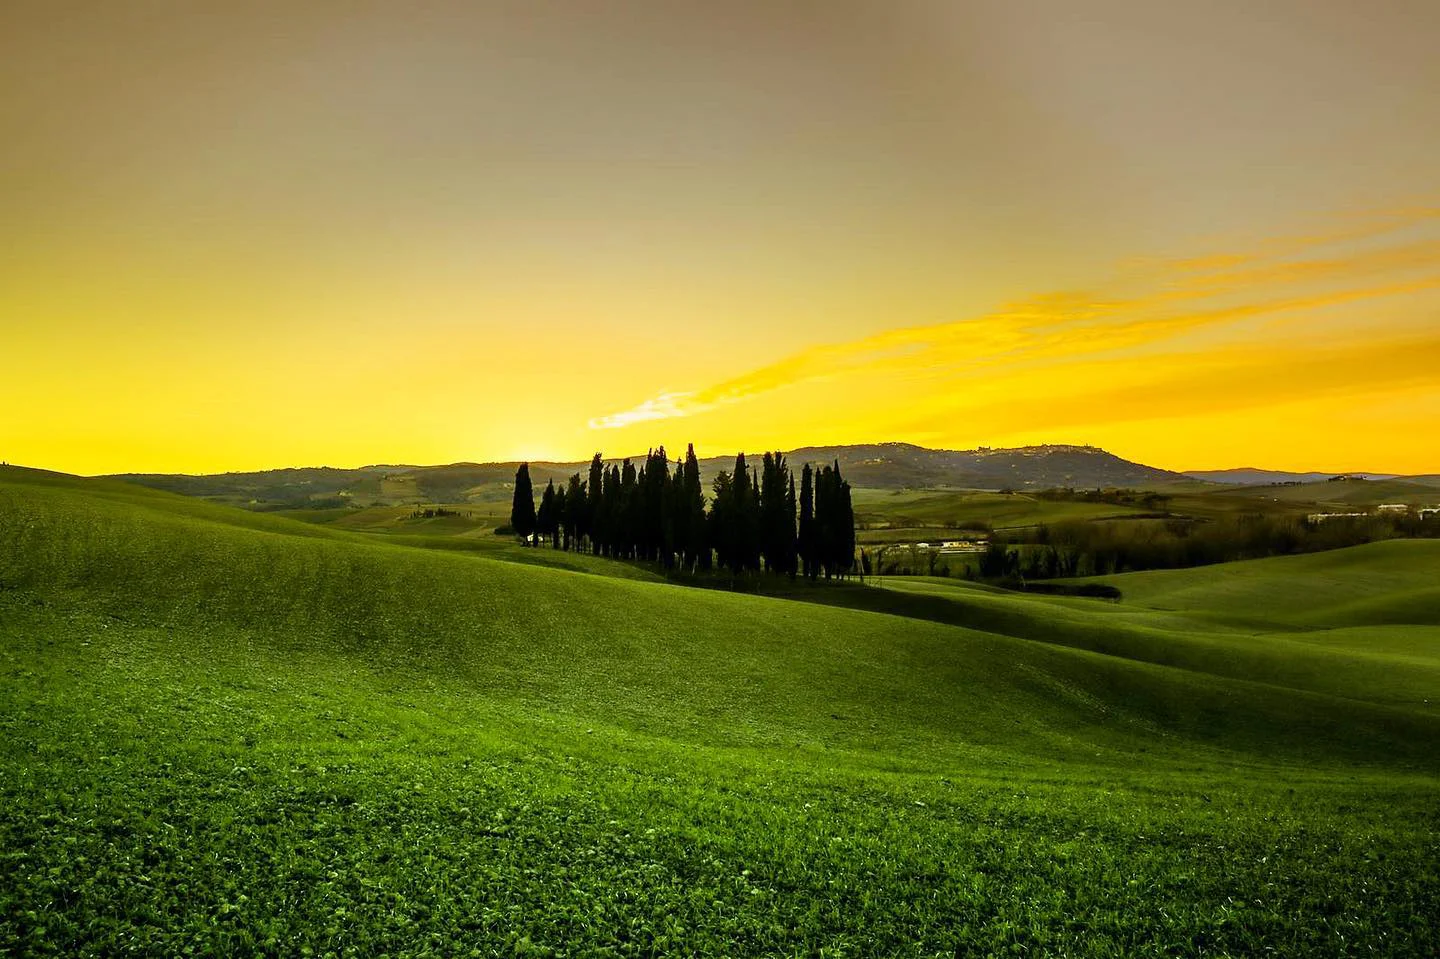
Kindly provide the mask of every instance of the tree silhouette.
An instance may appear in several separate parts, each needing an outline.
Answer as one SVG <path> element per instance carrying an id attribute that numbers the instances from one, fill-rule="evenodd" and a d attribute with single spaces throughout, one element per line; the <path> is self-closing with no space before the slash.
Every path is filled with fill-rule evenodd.
<path id="1" fill-rule="evenodd" d="M 798 486 L 783 453 L 766 451 L 759 469 L 750 467 L 743 452 L 736 455 L 734 472 L 721 471 L 713 480 L 709 511 L 693 444 L 672 465 L 663 446 L 651 449 L 638 466 L 629 460 L 607 465 L 598 451 L 589 464 L 589 480 L 575 472 L 560 489 L 548 480 L 536 510 L 528 462 L 518 468 L 510 522 L 517 535 L 536 545 L 547 536 L 553 549 L 586 550 L 611 558 L 641 560 L 692 573 L 710 570 L 715 563 L 735 576 L 763 570 L 774 575 L 844 577 L 855 568 L 855 531 L 849 484 L 841 476 L 838 461 L 819 469 L 805 463 Z"/>
<path id="2" fill-rule="evenodd" d="M 796 545 L 794 485 L 782 453 L 768 453 L 764 454 L 759 493 L 762 547 L 766 571 L 777 574 L 789 574 L 794 566 Z"/>
<path id="3" fill-rule="evenodd" d="M 803 573 L 807 578 L 814 578 L 818 572 L 818 542 L 815 515 L 814 480 L 812 467 L 809 463 L 803 465 L 799 509 L 798 541 L 797 545 Z"/>
<path id="4" fill-rule="evenodd" d="M 556 489 L 554 497 L 553 514 L 553 527 L 551 531 L 552 543 L 552 548 L 569 548 L 569 531 L 565 520 L 568 501 L 568 493 L 567 488 L 562 486 Z"/>
<path id="5" fill-rule="evenodd" d="M 796 492 L 793 474 L 786 469 L 787 486 L 784 510 L 782 520 L 783 524 L 782 531 L 785 556 L 783 571 L 793 580 L 797 573 L 798 564 L 797 547 L 797 511 Z"/>
<path id="6" fill-rule="evenodd" d="M 559 520 L 556 501 L 556 491 L 552 480 L 547 482 L 547 486 L 542 494 L 539 508 L 536 515 L 535 530 L 537 534 L 537 539 L 549 536 L 552 548 L 558 545 L 557 538 Z"/>
<path id="7" fill-rule="evenodd" d="M 817 558 L 826 578 L 848 575 L 854 565 L 855 537 L 853 523 L 853 510 L 849 484 L 843 480 L 837 460 L 833 465 L 823 467 L 817 475 L 815 482 L 815 518 Z"/>
<path id="8" fill-rule="evenodd" d="M 578 472 L 570 477 L 565 494 L 564 508 L 562 509 L 564 530 L 564 549 L 581 549 L 581 541 L 588 531 L 588 504 L 586 500 L 586 484 L 582 482 Z"/>
<path id="9" fill-rule="evenodd" d="M 536 514 L 528 462 L 521 464 L 517 470 L 512 501 L 510 524 L 517 535 L 527 542 L 536 529 Z"/>
<path id="10" fill-rule="evenodd" d="M 709 540 L 714 549 L 716 561 L 721 568 L 727 569 L 733 574 L 738 574 L 742 567 L 737 532 L 737 514 L 733 479 L 730 473 L 721 469 L 712 484 L 713 496 L 711 508 L 707 523 Z"/>
<path id="11" fill-rule="evenodd" d="M 620 558 L 633 559 L 636 555 L 637 534 L 640 516 L 637 469 L 628 457 L 621 465 L 617 509 L 615 515 L 617 544 Z"/>
<path id="12" fill-rule="evenodd" d="M 597 551 L 606 556 L 614 557 L 618 555 L 615 532 L 619 521 L 620 485 L 621 480 L 619 467 L 612 464 L 608 470 L 603 470 L 603 479 L 599 501 L 597 506 L 596 535 L 599 546 Z"/>
<path id="13" fill-rule="evenodd" d="M 855 564 L 856 535 L 850 485 L 841 475 L 837 459 L 834 469 L 837 486 L 836 495 L 837 516 L 834 524 L 836 540 L 836 553 L 835 560 L 838 571 L 842 576 L 850 574 Z"/>
<path id="14" fill-rule="evenodd" d="M 589 468 L 585 508 L 582 517 L 584 528 L 584 535 L 588 537 L 591 550 L 598 555 L 601 550 L 599 532 L 599 517 L 603 495 L 602 487 L 604 482 L 605 469 L 602 456 L 598 451 L 593 457 Z"/>
<path id="15" fill-rule="evenodd" d="M 684 517 L 684 565 L 693 570 L 701 569 L 708 570 L 711 564 L 711 552 L 708 538 L 704 495 L 699 472 L 699 467 L 693 444 L 689 444 L 684 462 L 681 495 Z"/>
<path id="16" fill-rule="evenodd" d="M 730 493 L 731 497 L 732 553 L 731 561 L 732 571 L 737 572 L 760 569 L 761 542 L 760 537 L 761 526 L 758 497 L 754 475 L 747 467 L 744 452 L 737 455 Z"/>

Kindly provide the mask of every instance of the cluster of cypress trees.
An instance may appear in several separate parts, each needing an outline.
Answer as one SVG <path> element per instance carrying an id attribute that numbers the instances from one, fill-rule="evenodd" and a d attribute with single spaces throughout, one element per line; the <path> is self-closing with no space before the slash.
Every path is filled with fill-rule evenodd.
<path id="1" fill-rule="evenodd" d="M 798 497 L 794 477 L 782 454 L 765 452 L 760 470 L 747 466 L 744 454 L 738 454 L 733 472 L 721 471 L 713 482 L 708 513 L 693 444 L 672 469 L 663 446 L 650 452 L 638 469 L 628 460 L 607 465 L 597 452 L 584 479 L 576 472 L 561 489 L 548 482 L 536 509 L 528 462 L 517 469 L 510 525 L 521 538 L 538 543 L 548 539 L 552 547 L 617 558 L 657 562 L 666 568 L 698 573 L 718 567 L 734 574 L 763 570 L 777 574 L 833 577 L 847 575 L 854 567 L 855 531 L 849 483 L 842 478 L 838 462 L 818 469 L 803 466 Z"/>

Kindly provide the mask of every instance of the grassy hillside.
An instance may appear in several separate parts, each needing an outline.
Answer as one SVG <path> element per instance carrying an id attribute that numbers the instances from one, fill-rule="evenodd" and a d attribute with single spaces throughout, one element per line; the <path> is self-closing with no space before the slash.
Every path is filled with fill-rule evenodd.
<path id="1" fill-rule="evenodd" d="M 1208 568 L 1246 567 L 1227 581 L 1244 585 L 1246 594 L 1218 593 L 1207 596 L 1196 590 L 1180 611 L 1166 603 L 1185 588 L 1148 591 L 1139 586 L 1119 604 L 1079 598 L 1015 593 L 993 587 L 941 579 L 887 577 L 873 588 L 794 592 L 797 598 L 890 613 L 1183 669 L 1189 672 L 1440 714 L 1440 613 L 1429 590 L 1412 591 L 1368 575 L 1365 556 L 1344 565 L 1364 571 L 1345 587 L 1368 595 L 1362 607 L 1342 603 L 1295 618 L 1287 617 L 1281 601 L 1276 619 L 1266 619 L 1266 596 L 1284 594 L 1293 583 L 1288 558 Z M 1416 558 L 1423 568 L 1411 572 L 1416 581 L 1440 574 L 1440 549 L 1428 549 Z M 1165 572 L 1103 578 L 1127 591 L 1138 577 L 1165 577 Z M 1349 629 L 1313 624 L 1348 619 Z"/>
<path id="2" fill-rule="evenodd" d="M 1270 497 L 1279 502 L 1290 503 L 1326 504 L 1355 507 L 1375 506 L 1384 503 L 1402 503 L 1416 505 L 1433 505 L 1438 493 L 1434 487 L 1404 479 L 1382 480 L 1366 480 L 1354 479 L 1326 481 L 1289 485 L 1258 487 L 1243 487 L 1236 490 L 1225 490 L 1212 495 L 1228 497 Z"/>
<path id="3" fill-rule="evenodd" d="M 1100 580 L 1120 587 L 1128 602 L 1155 608 L 1178 610 L 1197 618 L 1244 623 L 1271 622 L 1288 626 L 1321 628 L 1398 625 L 1440 627 L 1440 540 L 1391 540 L 1340 550 L 1181 570 L 1152 571 L 1124 574 Z"/>
<path id="4" fill-rule="evenodd" d="M 1009 494 L 972 490 L 885 490 L 860 488 L 852 492 L 857 521 L 862 526 L 919 529 L 927 527 L 959 527 L 977 523 L 999 528 L 1021 527 L 1075 520 L 1091 520 L 1146 515 L 1154 512 L 1135 507 L 1103 503 L 1048 500 L 1022 493 Z M 862 530 L 862 540 L 884 542 L 885 529 Z"/>
<path id="5" fill-rule="evenodd" d="M 627 567 L 592 559 L 584 571 L 533 566 L 538 551 L 510 547 L 420 548 L 484 536 L 371 535 L 241 511 L 115 483 L 9 469 L 0 472 L 0 851 L 0 942 L 28 952 L 284 952 L 584 955 L 714 953 L 838 955 L 1063 952 L 1077 955 L 1343 952 L 1360 941 L 1397 956 L 1435 949 L 1440 717 L 1414 699 L 1434 672 L 1427 655 L 1383 657 L 1346 692 L 1318 683 L 1264 681 L 1093 643 L 1112 628 L 1237 643 L 1243 630 L 1185 610 L 1133 609 L 971 590 L 957 604 L 992 610 L 967 626 L 881 612 L 594 575 Z M 923 604 L 925 583 L 871 593 Z M 1313 658 L 1350 653 L 1296 643 Z M 1380 605 L 1398 597 L 1356 587 Z"/>

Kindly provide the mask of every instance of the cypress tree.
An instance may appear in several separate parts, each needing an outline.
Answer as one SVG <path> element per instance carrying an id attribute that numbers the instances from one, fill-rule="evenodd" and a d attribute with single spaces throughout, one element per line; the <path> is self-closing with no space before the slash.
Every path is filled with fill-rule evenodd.
<path id="1" fill-rule="evenodd" d="M 578 472 L 570 477 L 565 496 L 564 516 L 565 534 L 564 547 L 567 551 L 572 548 L 579 550 L 588 525 L 585 520 L 587 510 L 586 493 L 586 484 L 582 482 Z"/>
<path id="2" fill-rule="evenodd" d="M 849 575 L 855 564 L 855 537 L 853 508 L 849 483 L 843 479 L 837 460 L 832 466 L 826 466 L 816 475 L 815 504 L 816 550 L 819 563 L 826 577 Z"/>
<path id="3" fill-rule="evenodd" d="M 747 548 L 745 558 L 747 569 L 758 572 L 761 568 L 761 552 L 763 548 L 763 519 L 760 509 L 760 483 L 758 469 L 752 467 L 750 471 L 750 481 L 748 491 L 746 517 Z"/>
<path id="4" fill-rule="evenodd" d="M 783 571 L 793 580 L 797 574 L 796 529 L 796 514 L 797 508 L 795 484 L 793 475 L 786 469 L 787 488 L 783 515 L 782 544 L 785 551 Z"/>
<path id="5" fill-rule="evenodd" d="M 638 478 L 634 464 L 628 458 L 622 462 L 619 479 L 615 529 L 619 557 L 627 559 L 635 558 L 636 550 L 636 542 L 637 514 L 639 513 Z"/>
<path id="6" fill-rule="evenodd" d="M 767 452 L 764 457 L 760 483 L 760 510 L 763 550 L 766 570 L 776 574 L 789 574 L 794 563 L 796 533 L 795 524 L 795 504 L 793 482 L 783 455 L 779 451 L 772 454 Z"/>
<path id="7" fill-rule="evenodd" d="M 713 497 L 708 522 L 708 537 L 715 550 L 715 559 L 721 568 L 728 568 L 734 575 L 740 571 L 739 554 L 736 547 L 735 494 L 734 483 L 730 474 L 722 469 L 713 482 Z"/>
<path id="8" fill-rule="evenodd" d="M 798 550 L 804 575 L 808 578 L 813 578 L 817 575 L 815 509 L 813 471 L 810 463 L 805 463 L 802 469 L 802 477 L 799 509 Z"/>
<path id="9" fill-rule="evenodd" d="M 777 457 L 766 451 L 763 456 L 758 495 L 761 535 L 760 544 L 766 570 L 772 573 L 778 572 L 781 559 L 781 550 L 778 543 L 783 505 L 783 491 L 780 485 Z"/>
<path id="10" fill-rule="evenodd" d="M 841 477 L 837 459 L 835 467 L 835 474 L 837 485 L 836 496 L 838 512 L 836 530 L 837 566 L 842 575 L 848 575 L 854 567 L 856 539 L 855 526 L 850 484 Z"/>
<path id="11" fill-rule="evenodd" d="M 760 539 L 760 522 L 758 496 L 755 488 L 757 484 L 752 471 L 747 468 L 744 453 L 740 452 L 737 456 L 731 491 L 733 515 L 731 523 L 733 540 L 731 564 L 735 571 L 759 569 Z"/>
<path id="12" fill-rule="evenodd" d="M 604 467 L 601 453 L 597 452 L 592 459 L 589 469 L 585 507 L 582 518 L 585 533 L 590 539 L 591 550 L 598 555 L 601 549 L 598 533 L 599 515 L 603 497 Z"/>
<path id="13" fill-rule="evenodd" d="M 558 541 L 554 544 L 560 548 L 568 551 L 570 544 L 571 535 L 567 512 L 569 499 L 567 486 L 557 487 L 555 499 L 555 510 Z"/>
<path id="14" fill-rule="evenodd" d="M 558 517 L 556 513 L 556 492 L 553 481 L 548 481 L 547 486 L 542 494 L 539 508 L 536 517 L 537 544 L 540 538 L 550 536 L 552 548 L 555 544 L 555 534 L 558 527 Z"/>
<path id="15" fill-rule="evenodd" d="M 664 560 L 667 568 L 683 567 L 686 538 L 685 532 L 688 524 L 688 516 L 686 510 L 683 464 L 683 460 L 677 458 L 674 465 L 674 472 L 668 476 L 665 493 L 665 535 Z"/>
<path id="16" fill-rule="evenodd" d="M 667 551 L 666 522 L 666 491 L 669 481 L 668 457 L 663 446 L 648 453 L 638 491 L 639 511 L 639 527 L 637 539 L 642 558 L 652 561 L 664 561 L 662 554 Z"/>
<path id="17" fill-rule="evenodd" d="M 598 499 L 595 524 L 596 552 L 611 557 L 617 556 L 615 530 L 618 511 L 620 475 L 618 466 L 612 465 L 608 470 L 602 469 L 601 495 Z"/>
<path id="18" fill-rule="evenodd" d="M 831 558 L 834 553 L 834 536 L 831 532 L 831 523 L 834 512 L 834 501 L 831 496 L 831 486 L 834 480 L 828 467 L 821 467 L 815 474 L 815 560 L 827 580 L 831 574 Z"/>
<path id="19" fill-rule="evenodd" d="M 638 468 L 636 474 L 635 488 L 632 492 L 632 511 L 629 517 L 630 529 L 629 541 L 634 545 L 634 559 L 649 560 L 652 535 L 650 525 L 648 484 L 651 482 L 649 465 L 653 457 L 653 448 Z"/>
<path id="20" fill-rule="evenodd" d="M 564 487 L 556 488 L 551 479 L 547 484 L 547 491 L 551 501 L 549 522 L 547 531 L 551 540 L 551 547 L 556 549 L 560 548 L 560 535 L 563 523 L 563 515 L 565 495 Z"/>
<path id="21" fill-rule="evenodd" d="M 528 542 L 530 536 L 536 531 L 536 515 L 531 481 L 527 462 L 520 465 L 516 473 L 510 521 L 512 528 L 519 537 Z"/>
<path id="22" fill-rule="evenodd" d="M 682 491 L 685 515 L 685 564 L 693 569 L 709 569 L 711 564 L 704 496 L 699 471 L 698 463 L 693 444 L 689 444 L 685 458 Z"/>

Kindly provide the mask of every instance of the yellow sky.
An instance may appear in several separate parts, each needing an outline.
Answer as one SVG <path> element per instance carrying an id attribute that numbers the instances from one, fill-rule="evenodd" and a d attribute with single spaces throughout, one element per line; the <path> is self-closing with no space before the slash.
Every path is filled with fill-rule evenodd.
<path id="1" fill-rule="evenodd" d="M 672 6 L 622 2 L 595 9 L 434 2 L 407 11 L 336 2 L 250 4 L 230 10 L 146 0 L 133 4 L 5 4 L 0 32 L 0 459 L 81 473 L 536 458 L 576 459 L 694 441 L 702 453 L 889 439 L 952 447 L 1088 442 L 1154 466 L 1440 471 L 1440 197 L 1433 192 L 1440 161 L 1440 68 L 1426 39 L 1440 29 L 1440 11 L 1425 3 L 1164 6 L 1119 0 L 1092 5 L 991 3 Z"/>

